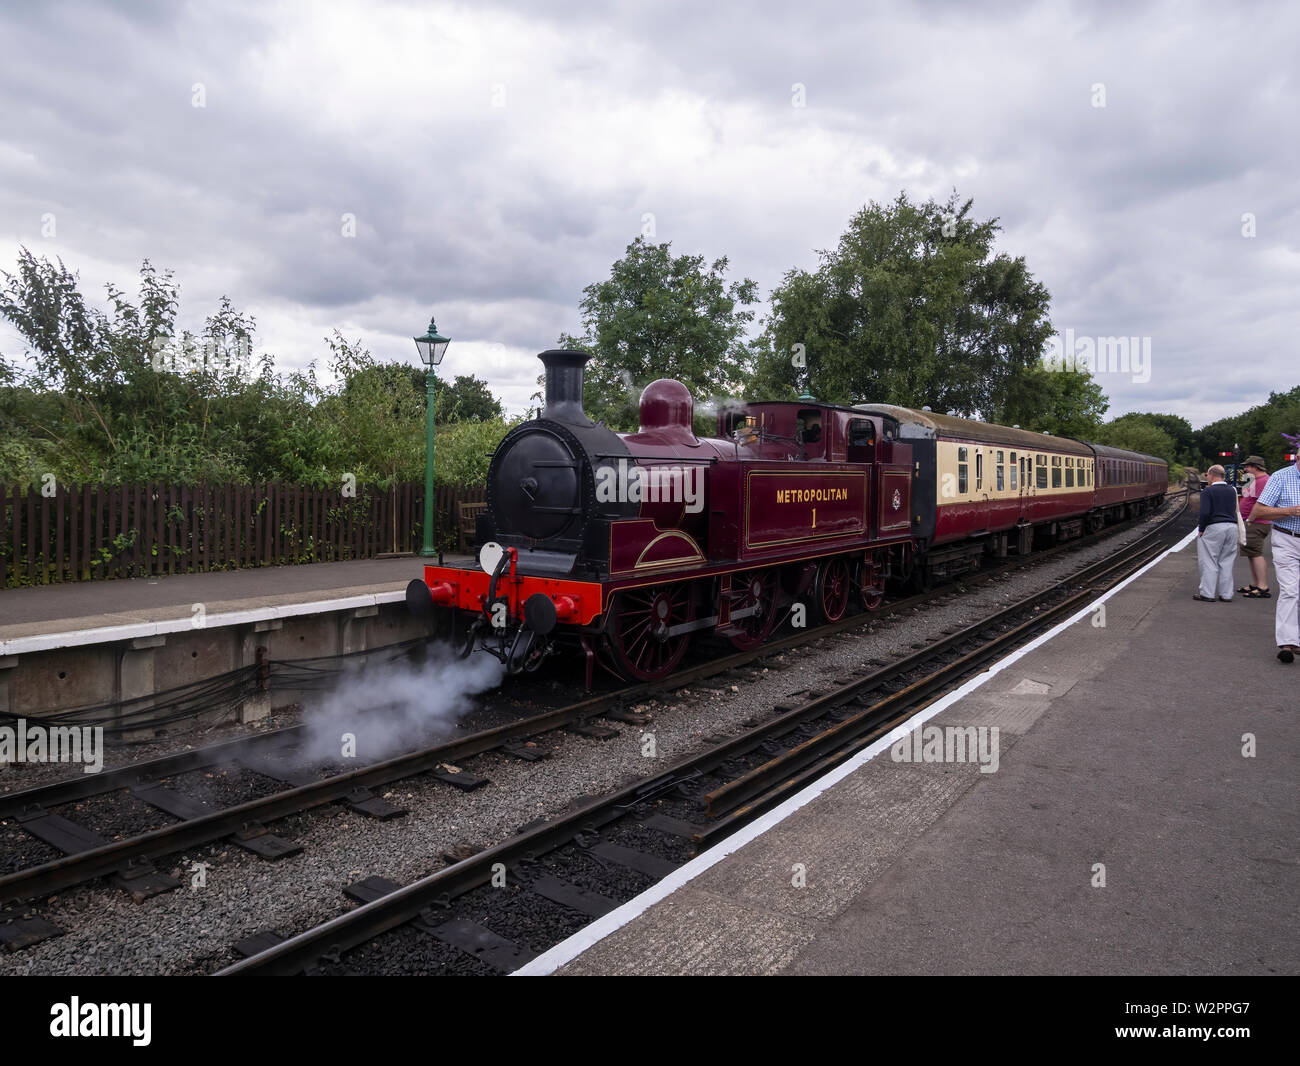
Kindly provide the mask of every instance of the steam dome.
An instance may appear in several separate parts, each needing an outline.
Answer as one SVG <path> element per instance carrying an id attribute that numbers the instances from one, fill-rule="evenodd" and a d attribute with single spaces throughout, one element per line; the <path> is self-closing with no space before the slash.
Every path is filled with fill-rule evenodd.
<path id="1" fill-rule="evenodd" d="M 690 392 L 685 385 L 675 379 L 659 379 L 646 386 L 640 398 L 640 429 L 642 433 L 654 432 L 662 435 L 695 441 L 693 429 L 693 400 Z"/>

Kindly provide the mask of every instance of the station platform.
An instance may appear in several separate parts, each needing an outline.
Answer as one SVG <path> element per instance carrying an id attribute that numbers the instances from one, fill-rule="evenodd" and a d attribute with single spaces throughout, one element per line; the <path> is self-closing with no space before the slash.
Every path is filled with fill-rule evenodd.
<path id="1" fill-rule="evenodd" d="M 243 623 L 321 613 L 338 609 L 402 601 L 408 581 L 423 574 L 424 560 L 416 555 L 393 558 L 255 568 L 149 578 L 79 582 L 0 590 L 0 657 L 163 634 L 191 626 L 195 604 L 202 604 L 208 625 L 221 625 L 223 619 Z M 445 554 L 447 564 L 473 565 L 473 557 Z"/>
<path id="2" fill-rule="evenodd" d="M 1273 642 L 1274 599 L 1198 603 L 1195 537 L 1104 598 L 1104 612 L 1086 610 L 929 708 L 910 725 L 998 727 L 996 771 L 982 773 L 980 762 L 899 761 L 889 737 L 655 887 L 523 968 L 519 974 L 1073 974 L 1174 975 L 1296 974 L 1300 969 L 1300 897 L 1297 690 L 1300 666 L 1278 663 Z M 1238 559 L 1238 586 L 1249 583 L 1245 559 Z"/>

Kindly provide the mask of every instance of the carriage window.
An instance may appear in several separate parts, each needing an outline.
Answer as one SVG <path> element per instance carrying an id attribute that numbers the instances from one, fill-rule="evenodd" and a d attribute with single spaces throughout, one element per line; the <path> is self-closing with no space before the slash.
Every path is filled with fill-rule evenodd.
<path id="1" fill-rule="evenodd" d="M 1000 492 L 1005 489 L 1005 475 L 1004 452 L 1000 450 L 996 452 L 996 489 Z"/>
<path id="2" fill-rule="evenodd" d="M 1048 475 L 1046 461 L 1046 456 L 1037 454 L 1035 466 L 1035 480 L 1037 488 L 1044 489 L 1048 488 Z"/>
<path id="3" fill-rule="evenodd" d="M 1010 474 L 1010 487 L 1011 491 L 1018 491 L 1017 476 L 1018 469 L 1014 452 L 1011 457 Z"/>
<path id="4" fill-rule="evenodd" d="M 976 460 L 976 482 L 975 486 L 977 491 L 982 489 L 983 467 L 983 452 L 977 449 Z"/>
<path id="5" fill-rule="evenodd" d="M 1067 464 L 1065 470 L 1065 487 L 1070 488 L 1074 487 L 1075 483 L 1075 471 L 1072 459 L 1067 459 Z"/>
<path id="6" fill-rule="evenodd" d="M 967 463 L 968 455 L 968 449 L 964 447 L 958 447 L 958 493 L 965 494 L 968 490 L 968 467 Z"/>
<path id="7" fill-rule="evenodd" d="M 1052 487 L 1057 488 L 1061 487 L 1061 456 L 1052 456 Z"/>
<path id="8" fill-rule="evenodd" d="M 848 443 L 850 447 L 869 447 L 875 443 L 875 428 L 874 423 L 867 419 L 854 419 L 849 422 L 848 433 Z"/>

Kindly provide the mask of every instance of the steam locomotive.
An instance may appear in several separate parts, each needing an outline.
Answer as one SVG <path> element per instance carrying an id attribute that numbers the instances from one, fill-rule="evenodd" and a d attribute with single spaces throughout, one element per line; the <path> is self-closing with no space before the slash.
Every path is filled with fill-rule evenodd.
<path id="1" fill-rule="evenodd" d="M 488 472 L 486 513 L 479 519 L 480 569 L 432 565 L 407 588 L 407 605 L 419 614 L 442 610 L 464 655 L 481 646 L 499 657 L 511 673 L 530 671 L 567 644 L 583 649 L 589 687 L 597 662 L 627 679 L 656 680 L 672 674 L 695 634 L 711 630 L 742 650 L 758 646 L 773 632 L 782 609 L 800 610 L 807 623 L 837 621 L 852 608 L 877 609 L 890 579 L 925 587 L 935 578 L 980 568 L 984 559 L 1019 555 L 1141 513 L 1159 503 L 1167 488 L 1167 463 L 1151 455 L 885 404 L 831 405 L 812 400 L 750 403 L 719 411 L 716 439 L 696 436 L 690 390 L 673 379 L 655 380 L 640 395 L 640 431 L 623 435 L 587 418 L 581 403 L 585 353 L 553 349 L 539 354 L 546 370 L 545 407 L 539 418 L 513 428 L 495 451 Z"/>

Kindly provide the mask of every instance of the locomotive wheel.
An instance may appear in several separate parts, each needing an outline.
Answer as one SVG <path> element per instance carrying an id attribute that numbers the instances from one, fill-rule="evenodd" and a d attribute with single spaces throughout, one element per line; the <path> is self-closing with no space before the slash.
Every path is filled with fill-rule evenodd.
<path id="1" fill-rule="evenodd" d="M 627 678 L 643 681 L 659 680 L 671 674 L 684 655 L 690 640 L 690 634 L 667 636 L 668 628 L 694 619 L 694 598 L 688 585 L 678 584 L 621 590 L 613 603 L 609 640 L 615 667 Z"/>
<path id="2" fill-rule="evenodd" d="M 850 569 L 848 561 L 842 558 L 826 560 L 819 569 L 816 581 L 816 604 L 822 622 L 829 623 L 839 621 L 846 614 L 850 600 L 852 585 Z"/>
<path id="3" fill-rule="evenodd" d="M 730 638 L 733 645 L 740 650 L 749 650 L 762 644 L 771 632 L 775 622 L 779 588 L 779 574 L 776 568 L 742 573 L 733 575 L 731 581 L 731 608 L 733 612 L 758 606 L 758 611 L 735 622 L 733 626 L 741 632 Z"/>

